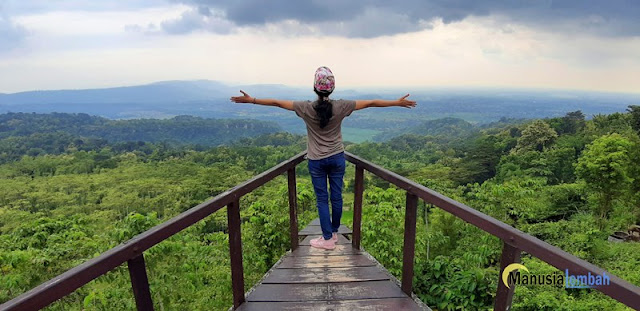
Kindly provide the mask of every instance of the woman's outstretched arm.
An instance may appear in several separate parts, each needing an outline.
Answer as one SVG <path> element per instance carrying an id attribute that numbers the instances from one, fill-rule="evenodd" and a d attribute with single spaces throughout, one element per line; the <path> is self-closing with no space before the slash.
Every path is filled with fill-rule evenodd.
<path id="1" fill-rule="evenodd" d="M 250 103 L 254 104 L 270 106 L 274 106 L 289 110 L 294 110 L 293 105 L 293 101 L 288 100 L 266 99 L 258 99 L 253 97 L 241 90 L 239 91 L 244 95 L 242 96 L 231 97 L 230 100 L 236 103 Z"/>
<path id="2" fill-rule="evenodd" d="M 408 108 L 412 108 L 416 106 L 416 102 L 411 100 L 406 99 L 411 95 L 408 94 L 396 100 L 383 100 L 379 99 L 369 100 L 356 100 L 356 105 L 355 110 L 358 110 L 371 107 L 387 107 L 398 106 Z"/>

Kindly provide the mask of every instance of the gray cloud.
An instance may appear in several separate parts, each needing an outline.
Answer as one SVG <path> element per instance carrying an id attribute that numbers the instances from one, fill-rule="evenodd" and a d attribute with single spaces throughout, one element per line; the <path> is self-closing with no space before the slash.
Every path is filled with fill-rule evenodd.
<path id="1" fill-rule="evenodd" d="M 323 33 L 339 35 L 349 37 L 358 37 L 369 38 L 408 32 L 417 31 L 429 26 L 411 20 L 408 16 L 394 12 L 390 12 L 377 8 L 367 8 L 365 11 L 352 18 L 341 22 L 327 21 L 317 24 L 317 28 Z"/>
<path id="2" fill-rule="evenodd" d="M 202 22 L 210 10 L 222 11 L 222 17 L 235 26 L 258 26 L 266 24 L 294 20 L 304 25 L 316 26 L 322 33 L 356 37 L 371 37 L 415 31 L 428 27 L 428 22 L 439 18 L 445 23 L 460 21 L 470 16 L 480 16 L 495 15 L 505 18 L 512 22 L 559 32 L 583 32 L 609 36 L 640 36 L 640 0 L 595 0 L 591 1 L 575 0 L 455 0 L 377 0 L 355 1 L 329 0 L 266 0 L 174 0 L 172 1 L 194 6 L 194 11 L 174 23 L 184 25 L 178 29 L 188 31 L 198 29 L 205 29 L 210 25 Z"/>
<path id="3" fill-rule="evenodd" d="M 163 21 L 158 25 L 151 23 L 147 25 L 132 24 L 124 26 L 126 31 L 143 33 L 148 34 L 153 34 L 166 33 L 174 35 L 179 35 L 201 30 L 223 34 L 227 34 L 237 27 L 234 23 L 225 18 L 223 14 L 219 11 L 210 9 L 206 7 L 197 7 L 183 12 L 180 17 Z"/>
<path id="4" fill-rule="evenodd" d="M 201 29 L 217 33 L 225 34 L 230 32 L 235 26 L 233 23 L 225 18 L 224 14 L 218 11 L 209 9 L 208 7 L 201 6 L 194 9 L 184 12 L 179 18 L 162 22 L 160 28 L 166 32 L 172 34 L 180 34 L 192 32 L 192 31 Z"/>
<path id="5" fill-rule="evenodd" d="M 10 19 L 0 12 L 0 53 L 10 50 L 18 46 L 21 41 L 27 36 L 27 31 L 21 26 L 12 22 Z"/>
<path id="6" fill-rule="evenodd" d="M 165 21 L 156 25 L 146 26 L 129 25 L 126 30 L 158 33 L 182 34 L 200 30 L 222 33 L 229 33 L 240 27 L 259 27 L 269 24 L 281 24 L 277 29 L 288 36 L 306 33 L 368 38 L 416 31 L 427 28 L 433 20 L 439 19 L 446 23 L 460 21 L 471 16 L 497 16 L 500 21 L 528 26 L 549 31 L 567 33 L 586 33 L 604 36 L 640 36 L 640 0 L 417 0 L 356 0 L 352 1 L 336 0 L 137 0 L 115 1 L 75 0 L 58 1 L 44 0 L 0 0 L 7 14 L 20 15 L 62 10 L 104 11 L 113 10 L 123 10 L 156 7 L 172 3 L 186 4 L 191 8 L 175 19 Z M 0 26 L 7 34 L 10 23 L 2 20 Z M 14 27 L 13 38 L 21 31 Z"/>

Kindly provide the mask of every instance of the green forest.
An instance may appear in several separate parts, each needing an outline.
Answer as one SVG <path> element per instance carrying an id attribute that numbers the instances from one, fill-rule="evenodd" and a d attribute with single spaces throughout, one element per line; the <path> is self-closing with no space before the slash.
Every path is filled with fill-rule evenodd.
<path id="1" fill-rule="evenodd" d="M 82 114 L 0 114 L 0 288 L 0 304 L 79 264 L 297 154 L 306 147 L 306 137 L 282 132 L 273 124 L 249 120 L 216 120 L 182 116 L 168 120 L 139 120 L 113 121 Z M 640 222 L 640 106 L 632 106 L 624 113 L 588 116 L 577 110 L 562 117 L 538 120 L 505 120 L 478 128 L 458 119 L 434 120 L 384 142 L 344 143 L 348 151 L 435 190 L 592 263 L 636 285 L 640 285 L 640 242 L 611 243 L 608 236 Z M 419 202 L 414 284 L 414 293 L 433 310 L 491 310 L 499 276 L 500 240 L 440 209 Z M 156 310 L 227 310 L 232 304 L 226 213 L 223 209 L 145 252 L 152 296 Z M 241 205 L 243 253 L 246 291 L 289 249 L 287 182 L 284 175 L 242 198 Z M 401 277 L 405 193 L 366 172 L 361 245 L 395 276 Z M 626 306 L 594 290 L 535 285 L 516 287 L 512 310 L 631 310 Z M 126 265 L 125 264 L 49 306 L 46 310 L 136 310 Z M 301 229 L 316 216 L 315 199 L 305 162 L 297 167 L 298 222 Z M 521 262 L 536 273 L 553 273 L 557 269 L 524 253 Z M 345 210 L 353 206 L 354 168 L 349 164 L 345 178 Z M 420 127 L 433 129 L 430 136 L 420 133 Z"/>
<path id="2" fill-rule="evenodd" d="M 0 114 L 0 163 L 17 160 L 23 155 L 37 156 L 38 155 L 67 153 L 70 144 L 79 150 L 99 150 L 109 145 L 119 151 L 139 149 L 146 143 L 161 143 L 165 145 L 189 145 L 209 147 L 233 142 L 239 139 L 264 134 L 281 132 L 280 126 L 272 122 L 243 119 L 208 119 L 192 116 L 177 116 L 170 119 L 149 119 L 111 120 L 82 113 L 76 114 L 57 113 L 47 114 L 23 113 Z"/>

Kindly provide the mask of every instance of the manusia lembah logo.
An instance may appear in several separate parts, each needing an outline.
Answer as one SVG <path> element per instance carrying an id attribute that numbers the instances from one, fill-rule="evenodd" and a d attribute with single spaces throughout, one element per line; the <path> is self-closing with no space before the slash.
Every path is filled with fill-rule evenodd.
<path id="1" fill-rule="evenodd" d="M 501 278 L 505 286 L 509 288 L 513 285 L 549 285 L 568 288 L 591 288 L 595 286 L 605 286 L 610 284 L 610 277 L 604 272 L 600 275 L 589 273 L 585 275 L 574 275 L 570 274 L 568 269 L 566 269 L 564 274 L 559 271 L 553 273 L 539 274 L 530 273 L 529 269 L 522 264 L 514 263 L 507 266 L 502 272 Z M 526 274 L 521 274 L 520 270 L 526 271 Z"/>
<path id="2" fill-rule="evenodd" d="M 530 271 L 523 265 L 515 263 L 508 265 L 503 271 L 502 276 L 502 280 L 506 287 L 510 289 L 510 285 L 509 283 L 513 284 L 513 282 L 509 282 L 509 276 L 512 276 L 511 272 L 520 269 L 524 270 L 528 272 Z"/>

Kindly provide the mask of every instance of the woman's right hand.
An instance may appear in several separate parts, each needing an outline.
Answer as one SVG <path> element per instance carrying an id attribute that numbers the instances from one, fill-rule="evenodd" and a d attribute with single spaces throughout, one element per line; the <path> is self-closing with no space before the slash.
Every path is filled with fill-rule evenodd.
<path id="1" fill-rule="evenodd" d="M 236 103 L 252 103 L 254 102 L 254 98 L 253 98 L 248 94 L 245 92 L 241 90 L 239 91 L 244 95 L 242 96 L 231 97 L 230 100 Z"/>
<path id="2" fill-rule="evenodd" d="M 406 98 L 410 96 L 410 94 L 406 94 L 406 95 L 398 99 L 398 105 L 396 106 L 399 106 L 407 108 L 412 108 L 416 106 L 416 101 L 409 100 Z"/>

